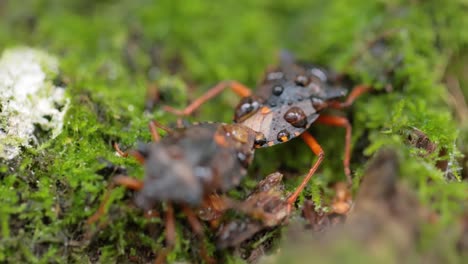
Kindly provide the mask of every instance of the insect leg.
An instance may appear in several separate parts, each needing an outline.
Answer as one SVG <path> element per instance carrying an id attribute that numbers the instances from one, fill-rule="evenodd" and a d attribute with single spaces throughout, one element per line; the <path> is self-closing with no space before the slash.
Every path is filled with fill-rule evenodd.
<path id="1" fill-rule="evenodd" d="M 143 155 L 139 152 L 135 150 L 127 151 L 125 151 L 125 152 L 120 149 L 117 143 L 115 143 L 113 144 L 114 148 L 119 155 L 126 158 L 127 157 L 130 155 L 132 155 L 140 164 L 144 164 L 145 163 L 145 159 Z"/>
<path id="2" fill-rule="evenodd" d="M 345 140 L 345 152 L 343 161 L 344 169 L 345 174 L 349 185 L 353 184 L 352 183 L 351 173 L 350 169 L 351 147 L 351 143 L 352 127 L 347 118 L 343 117 L 335 116 L 327 116 L 321 115 L 317 120 L 317 122 L 331 126 L 336 126 L 343 127 L 346 129 Z"/>
<path id="3" fill-rule="evenodd" d="M 98 209 L 92 216 L 87 219 L 87 224 L 91 224 L 97 221 L 101 216 L 105 214 L 105 209 L 110 197 L 111 190 L 117 185 L 122 185 L 130 189 L 134 190 L 138 190 L 142 188 L 143 186 L 143 182 L 137 179 L 132 178 L 128 176 L 118 175 L 120 176 L 115 177 L 113 183 L 109 184 L 103 198 L 101 203 L 98 208 Z"/>
<path id="4" fill-rule="evenodd" d="M 212 98 L 219 94 L 227 88 L 231 88 L 235 93 L 242 97 L 246 97 L 251 95 L 252 93 L 250 89 L 244 85 L 236 81 L 224 81 L 219 83 L 215 86 L 210 89 L 205 93 L 196 99 L 189 105 L 185 109 L 181 110 L 173 108 L 169 106 L 163 106 L 164 110 L 180 116 L 185 115 L 190 115 L 203 104 Z"/>
<path id="5" fill-rule="evenodd" d="M 294 192 L 287 200 L 290 209 L 294 203 L 299 195 L 303 190 L 323 160 L 325 155 L 323 150 L 321 147 L 312 135 L 306 131 L 302 135 L 301 133 L 301 137 L 310 148 L 318 157 L 317 161 L 315 163 L 309 171 L 301 183 L 296 189 Z"/>
<path id="6" fill-rule="evenodd" d="M 184 213 L 187 217 L 190 225 L 192 229 L 197 235 L 202 236 L 203 236 L 203 229 L 201 224 L 197 219 L 194 213 L 190 208 L 185 205 L 182 207 Z"/>
<path id="7" fill-rule="evenodd" d="M 153 120 L 149 122 L 153 124 L 150 124 L 150 126 L 154 126 L 156 129 L 156 127 L 161 129 L 167 132 L 168 133 L 173 133 L 173 129 L 172 129 L 168 127 L 163 125 L 155 120 Z"/>
<path id="8" fill-rule="evenodd" d="M 114 183 L 120 185 L 124 186 L 129 189 L 137 191 L 143 188 L 144 183 L 141 180 L 130 177 L 129 176 L 119 175 L 114 178 Z"/>
<path id="9" fill-rule="evenodd" d="M 345 108 L 350 106 L 351 105 L 352 105 L 356 98 L 357 98 L 363 94 L 368 92 L 372 89 L 369 86 L 365 85 L 357 85 L 359 86 L 355 86 L 344 102 L 334 101 L 332 101 L 328 102 L 328 106 L 332 108 L 339 109 Z"/>
<path id="10" fill-rule="evenodd" d="M 166 249 L 162 250 L 158 256 L 157 257 L 154 263 L 160 264 L 165 262 L 165 259 L 167 255 L 172 249 L 175 243 L 175 238 L 176 234 L 175 227 L 175 223 L 174 210 L 172 204 L 168 202 L 167 204 L 165 220 L 165 224 L 166 244 Z"/>
<path id="11" fill-rule="evenodd" d="M 184 213 L 187 217 L 189 223 L 192 229 L 195 233 L 200 239 L 201 243 L 200 248 L 201 255 L 205 262 L 210 263 L 214 263 L 214 260 L 210 257 L 208 255 L 206 251 L 206 249 L 203 243 L 203 239 L 204 235 L 203 232 L 203 228 L 201 224 L 197 218 L 192 210 L 188 206 L 184 205 L 182 207 Z"/>
<path id="12" fill-rule="evenodd" d="M 107 204 L 110 197 L 111 190 L 115 187 L 115 183 L 111 183 L 108 187 L 100 204 L 97 211 L 91 216 L 87 219 L 86 223 L 89 225 L 94 223 L 105 214 L 105 209 Z"/>
<path id="13" fill-rule="evenodd" d="M 166 216 L 166 242 L 169 248 L 172 248 L 175 242 L 175 234 L 176 236 L 175 229 L 175 224 L 174 211 L 173 207 L 171 203 L 167 203 Z"/>
<path id="14" fill-rule="evenodd" d="M 158 123 L 157 125 L 156 121 L 153 120 L 148 123 L 150 124 L 148 124 L 151 135 L 154 142 L 159 142 L 161 138 L 157 131 Z"/>

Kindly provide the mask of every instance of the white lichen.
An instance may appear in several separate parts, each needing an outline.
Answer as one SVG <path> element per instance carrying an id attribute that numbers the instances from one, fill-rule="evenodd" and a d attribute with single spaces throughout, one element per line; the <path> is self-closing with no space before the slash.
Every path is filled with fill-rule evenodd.
<path id="1" fill-rule="evenodd" d="M 53 138 L 62 132 L 63 119 L 69 104 L 69 99 L 65 97 L 65 92 L 63 87 L 54 86 L 53 80 L 58 74 L 58 60 L 42 51 L 24 47 L 4 50 L 0 60 L 0 159 L 12 159 L 18 155 L 22 147 L 29 147 L 39 141 L 35 135 L 40 131 L 48 138 Z"/>

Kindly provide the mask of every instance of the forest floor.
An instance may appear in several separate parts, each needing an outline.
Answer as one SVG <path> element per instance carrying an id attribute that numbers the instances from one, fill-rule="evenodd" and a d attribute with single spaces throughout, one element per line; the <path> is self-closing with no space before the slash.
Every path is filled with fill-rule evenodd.
<path id="1" fill-rule="evenodd" d="M 167 256 L 169 262 L 201 262 L 200 249 L 203 244 L 209 255 L 224 263 L 264 262 L 269 263 L 354 262 L 383 263 L 408 262 L 460 263 L 468 257 L 468 40 L 468 4 L 465 0 L 439 1 L 358 0 L 314 1 L 303 0 L 285 1 L 201 1 L 93 1 L 0 1 L 0 177 L 0 263 L 149 263 L 161 253 L 165 245 L 163 218 L 148 218 L 133 202 L 131 191 L 118 187 L 108 191 L 108 187 L 117 174 L 126 174 L 141 178 L 145 173 L 137 161 L 116 156 L 112 143 L 118 142 L 123 149 L 130 149 L 151 140 L 148 124 L 152 118 L 163 124 L 174 123 L 177 117 L 162 110 L 161 104 L 181 108 L 221 80 L 236 80 L 254 89 L 268 67 L 277 63 L 281 51 L 286 50 L 302 61 L 326 66 L 348 77 L 351 83 L 371 85 L 374 90 L 358 99 L 351 108 L 338 113 L 349 118 L 353 126 L 351 165 L 353 184 L 344 199 L 339 186 L 345 179 L 343 168 L 344 130 L 314 124 L 310 130 L 326 152 L 324 161 L 298 200 L 289 217 L 246 236 L 246 241 L 220 250 L 215 229 L 207 223 L 203 224 L 205 237 L 202 241 L 192 234 L 184 215 L 176 213 L 176 244 Z M 277 171 L 283 174 L 284 194 L 291 192 L 316 158 L 300 139 L 258 151 L 242 185 L 227 195 L 244 200 L 260 180 Z M 189 121 L 214 121 L 230 123 L 239 98 L 229 91 L 207 103 Z M 347 216 L 330 214 L 340 198 L 353 202 L 353 208 Z M 110 194 L 102 218 L 91 226 L 86 221 L 98 208 L 106 193 Z M 38 97 L 14 92 L 13 87 L 42 87 L 44 92 L 33 91 Z M 249 221 L 248 216 L 229 213 L 226 221 Z M 24 58 L 11 59 L 11 53 L 26 52 Z M 160 96 L 149 93 L 156 86 Z"/>

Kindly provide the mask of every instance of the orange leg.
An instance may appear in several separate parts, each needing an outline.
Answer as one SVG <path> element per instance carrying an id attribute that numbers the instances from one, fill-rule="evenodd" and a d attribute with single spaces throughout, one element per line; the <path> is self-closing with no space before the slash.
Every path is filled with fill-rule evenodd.
<path id="1" fill-rule="evenodd" d="M 184 205 L 182 208 L 184 212 L 184 213 L 187 217 L 190 225 L 192 229 L 195 233 L 200 239 L 201 242 L 200 249 L 201 254 L 206 263 L 215 263 L 213 259 L 209 257 L 204 246 L 203 241 L 203 236 L 204 238 L 203 232 L 203 228 L 201 224 L 198 220 L 193 211 L 188 207 Z"/>
<path id="2" fill-rule="evenodd" d="M 157 125 L 156 121 L 152 120 L 149 124 L 149 128 L 152 138 L 154 142 L 159 142 L 161 138 L 158 133 L 157 130 Z"/>
<path id="3" fill-rule="evenodd" d="M 201 224 L 197 219 L 193 211 L 188 207 L 184 205 L 182 208 L 184 213 L 187 217 L 190 225 L 192 229 L 197 235 L 202 236 L 203 234 L 203 229 Z"/>
<path id="4" fill-rule="evenodd" d="M 123 152 L 120 148 L 117 143 L 115 143 L 113 144 L 115 151 L 116 149 L 116 151 L 120 156 L 125 158 L 128 157 L 129 153 L 127 152 Z"/>
<path id="5" fill-rule="evenodd" d="M 246 97 L 251 95 L 252 93 L 250 89 L 244 85 L 236 81 L 223 81 L 214 86 L 201 96 L 195 100 L 189 105 L 185 109 L 181 110 L 175 109 L 169 106 L 163 106 L 164 110 L 180 116 L 185 115 L 190 115 L 203 104 L 212 98 L 219 94 L 227 88 L 231 88 L 235 93 L 242 97 Z"/>
<path id="6" fill-rule="evenodd" d="M 144 184 L 143 181 L 127 176 L 120 175 L 114 178 L 114 182 L 119 185 L 125 186 L 127 188 L 132 190 L 137 191 L 142 189 Z"/>
<path id="7" fill-rule="evenodd" d="M 132 151 L 127 152 L 127 151 L 125 152 L 120 149 L 117 143 L 114 143 L 114 148 L 119 155 L 126 158 L 128 155 L 132 155 L 140 164 L 144 164 L 145 163 L 145 159 L 141 153 L 137 151 L 132 150 Z"/>
<path id="8" fill-rule="evenodd" d="M 332 101 L 328 102 L 328 106 L 332 108 L 339 109 L 345 108 L 348 107 L 353 104 L 356 98 L 357 98 L 363 94 L 368 92 L 372 89 L 369 86 L 365 85 L 357 85 L 359 86 L 355 86 L 344 102 L 334 101 Z"/>
<path id="9" fill-rule="evenodd" d="M 107 204 L 110 197 L 110 190 L 114 188 L 115 184 L 110 184 L 107 188 L 106 192 L 104 195 L 104 197 L 101 202 L 99 206 L 97 211 L 91 216 L 86 221 L 88 225 L 95 223 L 101 216 L 105 214 L 105 208 Z"/>
<path id="10" fill-rule="evenodd" d="M 331 126 L 336 126 L 343 127 L 346 129 L 345 140 L 345 152 L 343 161 L 344 169 L 345 174 L 349 185 L 353 184 L 352 183 L 351 173 L 350 169 L 351 147 L 351 143 L 352 127 L 347 118 L 343 117 L 335 116 L 325 116 L 321 115 L 317 120 L 317 122 Z"/>
<path id="11" fill-rule="evenodd" d="M 142 188 L 143 186 L 143 182 L 139 180 L 126 176 L 125 176 L 120 175 L 115 178 L 113 183 L 109 184 L 103 199 L 97 210 L 92 216 L 88 218 L 87 223 L 87 224 L 91 224 L 97 221 L 101 216 L 105 214 L 105 208 L 107 204 L 110 197 L 111 190 L 115 187 L 116 184 L 125 186 L 126 187 L 133 190 L 138 190 Z"/>
<path id="12" fill-rule="evenodd" d="M 154 263 L 159 264 L 164 262 L 167 255 L 172 249 L 175 243 L 176 232 L 175 229 L 175 223 L 174 210 L 172 204 L 168 202 L 167 205 L 165 221 L 166 243 L 166 249 L 161 252 L 157 257 Z"/>
<path id="13" fill-rule="evenodd" d="M 170 128 L 163 125 L 155 120 L 151 120 L 149 125 L 154 127 L 155 128 L 159 128 L 167 132 L 168 133 L 173 133 L 173 130 Z"/>
<path id="14" fill-rule="evenodd" d="M 176 234 L 175 229 L 175 224 L 174 211 L 173 207 L 171 203 L 167 203 L 166 216 L 166 242 L 168 248 L 172 248 L 175 242 L 175 238 Z"/>
<path id="15" fill-rule="evenodd" d="M 287 199 L 288 205 L 288 210 L 290 210 L 292 206 L 297 199 L 299 195 L 303 190 L 313 175 L 316 171 L 319 165 L 320 165 L 324 158 L 324 151 L 312 135 L 306 131 L 302 135 L 301 133 L 301 137 L 314 153 L 314 154 L 318 156 L 317 160 L 301 183 L 296 189 L 292 195 Z"/>
<path id="16" fill-rule="evenodd" d="M 157 132 L 157 128 L 163 129 L 167 132 L 171 133 L 172 131 L 171 129 L 166 127 L 159 123 L 154 120 L 151 120 L 148 125 L 150 132 L 151 135 L 154 142 L 159 142 L 161 138 Z M 130 155 L 132 155 L 140 164 L 144 164 L 145 163 L 145 159 L 143 155 L 139 152 L 135 150 L 127 151 L 122 151 L 119 147 L 117 143 L 114 143 L 114 148 L 119 155 L 126 158 Z"/>

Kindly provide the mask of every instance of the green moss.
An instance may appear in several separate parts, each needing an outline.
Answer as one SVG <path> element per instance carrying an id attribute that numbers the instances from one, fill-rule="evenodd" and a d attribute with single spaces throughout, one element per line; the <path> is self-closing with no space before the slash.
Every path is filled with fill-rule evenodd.
<path id="1" fill-rule="evenodd" d="M 0 171 L 0 204 L 0 261 L 15 262 L 84 262 L 86 258 L 103 262 L 125 261 L 130 255 L 151 261 L 151 254 L 162 247 L 163 237 L 145 232 L 146 219 L 132 206 L 122 187 L 113 191 L 105 220 L 110 223 L 91 242 L 83 237 L 89 228 L 84 221 L 97 209 L 112 175 L 103 176 L 95 173 L 106 165 L 99 162 L 99 156 L 126 168 L 131 176 L 142 177 L 142 168 L 133 160 L 116 157 L 111 144 L 114 140 L 124 148 L 132 148 L 140 141 L 150 140 L 147 122 L 154 118 L 163 123 L 174 121 L 174 117 L 156 109 L 152 114 L 144 113 L 145 94 L 148 83 L 157 83 L 167 96 L 168 104 L 180 107 L 222 79 L 235 79 L 253 87 L 267 66 L 277 61 L 277 52 L 286 47 L 302 59 L 325 64 L 350 74 L 354 82 L 363 82 L 377 87 L 379 91 L 361 97 L 347 114 L 353 120 L 355 187 L 358 188 L 365 160 L 383 146 L 396 146 L 405 161 L 402 167 L 406 179 L 417 191 L 421 201 L 440 215 L 440 226 L 427 228 L 424 241 L 436 238 L 456 221 L 463 209 L 459 204 L 467 199 L 466 182 L 448 181 L 436 166 L 438 160 L 459 156 L 456 138 L 461 134 L 446 104 L 447 90 L 440 82 L 452 55 L 466 53 L 468 34 L 461 29 L 468 27 L 468 19 L 463 12 L 464 1 L 450 1 L 442 6 L 436 1 L 383 1 L 345 0 L 328 3 L 298 0 L 292 1 L 185 1 L 182 5 L 171 1 L 68 1 L 66 5 L 59 1 L 30 1 L 19 4 L 9 1 L 4 7 L 0 25 L 0 42 L 3 47 L 19 44 L 39 47 L 60 57 L 61 76 L 72 99 L 63 133 L 52 142 L 39 149 L 28 151 L 16 162 Z M 246 188 L 253 186 L 256 179 L 278 169 L 294 176 L 302 175 L 308 170 L 314 157 L 305 145 L 297 140 L 274 148 L 258 150 Z M 312 196 L 316 203 L 324 202 L 318 194 L 331 196 L 330 183 L 344 179 L 342 164 L 344 131 L 314 125 L 312 132 L 323 146 L 327 157 L 302 198 Z M 238 99 L 229 92 L 205 106 L 194 120 L 212 120 L 230 122 L 233 108 Z M 426 133 L 429 139 L 438 145 L 436 153 L 445 148 L 447 155 L 420 157 L 420 152 L 405 141 L 405 129 L 414 127 Z M 169 256 L 170 260 L 194 258 L 188 252 L 192 241 L 185 223 L 177 221 L 178 239 L 176 248 Z M 368 43 L 384 32 L 390 32 L 381 53 L 371 54 Z M 301 178 L 292 176 L 286 183 L 290 191 Z M 226 252 L 222 252 L 231 263 L 239 262 Z M 186 83 L 195 86 L 195 92 L 187 93 Z M 423 249 L 437 247 L 425 241 Z M 162 224 L 155 221 L 156 230 L 161 230 Z M 457 172 L 457 166 L 454 162 L 450 170 Z M 389 84 L 393 87 L 389 93 L 384 90 Z M 452 248 L 447 254 L 454 255 Z"/>

